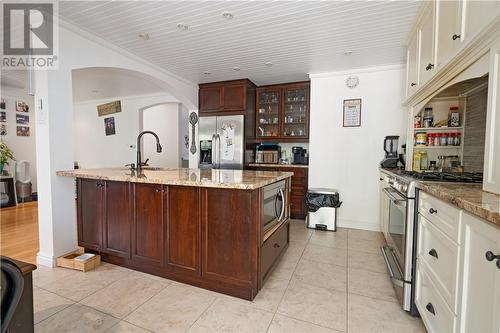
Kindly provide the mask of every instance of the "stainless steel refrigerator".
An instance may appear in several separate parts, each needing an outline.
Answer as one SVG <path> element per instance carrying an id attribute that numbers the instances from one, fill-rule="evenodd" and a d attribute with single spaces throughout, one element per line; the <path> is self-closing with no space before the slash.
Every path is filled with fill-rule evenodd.
<path id="1" fill-rule="evenodd" d="M 243 169 L 244 163 L 245 140 L 244 125 L 244 115 L 236 115 L 234 116 L 221 116 L 199 117 L 199 134 L 200 168 L 229 169 Z"/>

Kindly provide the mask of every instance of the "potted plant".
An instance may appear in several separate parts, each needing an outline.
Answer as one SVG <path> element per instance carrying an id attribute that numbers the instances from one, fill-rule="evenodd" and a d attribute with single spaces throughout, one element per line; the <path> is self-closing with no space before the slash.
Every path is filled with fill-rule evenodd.
<path id="1" fill-rule="evenodd" d="M 3 142 L 0 142 L 0 174 L 3 174 L 4 165 L 9 165 L 9 160 L 15 160 L 13 151 Z"/>

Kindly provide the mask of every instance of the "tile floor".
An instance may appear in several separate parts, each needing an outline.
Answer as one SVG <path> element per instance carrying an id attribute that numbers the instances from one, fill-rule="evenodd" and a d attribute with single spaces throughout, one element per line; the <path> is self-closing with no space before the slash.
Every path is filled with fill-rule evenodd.
<path id="1" fill-rule="evenodd" d="M 340 228 L 336 233 L 307 230 L 301 220 L 291 222 L 291 243 L 281 261 L 253 302 L 243 300 L 108 264 L 103 264 L 96 270 L 85 273 L 70 270 L 39 267 L 34 274 L 35 332 L 203 332 L 308 332 L 426 332 L 420 319 L 411 317 L 401 310 L 397 302 L 380 253 L 378 249 L 383 240 L 381 233 Z"/>

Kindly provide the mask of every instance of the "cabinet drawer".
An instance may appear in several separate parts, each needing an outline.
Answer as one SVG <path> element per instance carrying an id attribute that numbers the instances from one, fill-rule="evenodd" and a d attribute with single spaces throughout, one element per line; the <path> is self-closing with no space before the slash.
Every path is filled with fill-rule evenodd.
<path id="1" fill-rule="evenodd" d="M 419 262 L 417 269 L 416 296 L 415 302 L 426 328 L 429 333 L 440 332 L 455 332 L 456 322 L 456 317 L 447 305 L 443 298 L 439 294 L 428 275 L 424 265 Z"/>
<path id="2" fill-rule="evenodd" d="M 460 237 L 462 220 L 462 212 L 457 208 L 424 192 L 419 191 L 418 211 L 431 223 L 454 241 L 454 242 L 458 243 L 462 242 Z"/>
<path id="3" fill-rule="evenodd" d="M 265 278 L 270 269 L 285 248 L 288 243 L 288 232 L 289 222 L 287 221 L 282 225 L 272 234 L 264 243 L 261 248 L 261 274 L 263 278 Z"/>
<path id="4" fill-rule="evenodd" d="M 460 252 L 459 247 L 434 226 L 428 222 L 426 218 L 419 214 L 418 257 L 420 261 L 424 261 L 428 269 L 429 275 L 443 297 L 454 313 L 457 313 L 457 304 L 456 299 L 457 295 L 458 275 L 460 262 L 459 259 Z"/>

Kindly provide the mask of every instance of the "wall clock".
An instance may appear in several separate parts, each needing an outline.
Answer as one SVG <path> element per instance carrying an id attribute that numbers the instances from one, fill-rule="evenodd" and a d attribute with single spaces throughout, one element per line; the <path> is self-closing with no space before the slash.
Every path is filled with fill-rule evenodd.
<path id="1" fill-rule="evenodd" d="M 347 78 L 345 83 L 347 87 L 352 89 L 358 86 L 359 82 L 359 77 L 355 76 L 351 76 Z"/>

